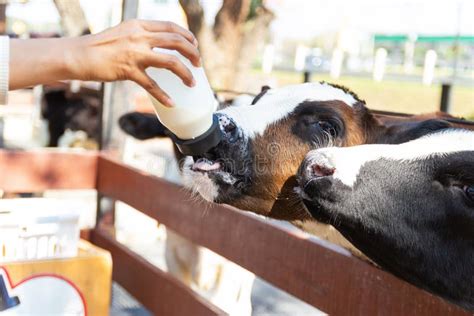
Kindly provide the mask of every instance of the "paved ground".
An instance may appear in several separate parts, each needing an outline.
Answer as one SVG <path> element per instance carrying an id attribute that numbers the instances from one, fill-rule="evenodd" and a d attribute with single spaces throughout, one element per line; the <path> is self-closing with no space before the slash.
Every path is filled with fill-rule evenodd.
<path id="1" fill-rule="evenodd" d="M 271 315 L 286 315 L 290 316 L 305 315 L 324 315 L 323 313 L 302 301 L 274 287 L 270 284 L 258 278 L 256 279 L 252 291 L 252 307 L 253 309 L 252 314 L 256 316 Z"/>
<path id="2" fill-rule="evenodd" d="M 323 314 L 311 306 L 274 287 L 270 284 L 258 278 L 254 284 L 252 292 L 252 303 L 253 311 L 252 315 L 258 316 L 273 315 L 289 316 L 308 315 L 321 315 Z M 118 284 L 114 283 L 112 291 L 112 305 L 110 315 L 117 316 L 148 316 L 152 314 L 144 308 Z"/>
<path id="3" fill-rule="evenodd" d="M 129 293 L 124 290 L 121 286 L 114 282 L 112 289 L 112 304 L 110 312 L 110 316 L 151 316 L 152 314 L 140 305 Z"/>

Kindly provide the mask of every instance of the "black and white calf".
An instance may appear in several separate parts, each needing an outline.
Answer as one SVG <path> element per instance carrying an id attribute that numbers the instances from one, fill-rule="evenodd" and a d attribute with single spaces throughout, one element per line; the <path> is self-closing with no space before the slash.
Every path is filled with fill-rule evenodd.
<path id="1" fill-rule="evenodd" d="M 366 145 L 344 148 L 325 148 L 309 152 L 298 171 L 299 191 L 307 208 L 313 217 L 325 223 L 330 223 L 366 255 L 382 267 L 413 284 L 439 295 L 470 310 L 474 310 L 474 131 L 449 129 L 399 145 Z"/>
<path id="2" fill-rule="evenodd" d="M 99 90 L 85 89 L 77 93 L 70 92 L 64 88 L 56 89 L 46 90 L 42 99 L 41 112 L 43 118 L 48 122 L 49 142 L 48 146 L 52 147 L 56 147 L 61 144 L 61 138 L 69 132 L 74 132 L 81 131 L 90 139 L 98 143 L 99 141 L 99 110 L 101 102 L 101 94 Z"/>

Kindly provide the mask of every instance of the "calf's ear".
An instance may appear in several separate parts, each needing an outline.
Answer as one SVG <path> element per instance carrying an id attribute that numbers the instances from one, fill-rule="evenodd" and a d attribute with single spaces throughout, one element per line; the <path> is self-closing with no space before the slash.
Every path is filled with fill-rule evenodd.
<path id="1" fill-rule="evenodd" d="M 167 137 L 165 133 L 166 128 L 158 119 L 155 114 L 147 113 L 134 112 L 130 112 L 120 117 L 118 122 L 121 129 L 127 134 L 137 139 L 144 140 L 159 137 Z"/>
<path id="2" fill-rule="evenodd" d="M 384 136 L 386 143 L 397 144 L 404 143 L 441 130 L 454 127 L 450 123 L 444 120 L 438 119 L 431 119 L 427 120 L 418 122 L 405 122 L 393 125 L 386 129 L 386 133 Z"/>

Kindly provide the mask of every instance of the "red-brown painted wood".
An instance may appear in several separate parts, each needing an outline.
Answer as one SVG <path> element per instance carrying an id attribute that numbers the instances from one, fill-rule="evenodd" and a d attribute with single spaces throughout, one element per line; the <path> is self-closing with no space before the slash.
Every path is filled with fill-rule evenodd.
<path id="1" fill-rule="evenodd" d="M 188 239 L 212 250 L 251 271 L 286 291 L 330 314 L 341 315 L 353 314 L 358 315 L 468 315 L 467 312 L 405 282 L 392 275 L 347 254 L 343 251 L 335 251 L 334 246 L 318 241 L 303 233 L 295 235 L 266 221 L 231 207 L 207 203 L 192 198 L 183 188 L 100 156 L 99 165 L 98 190 L 105 195 L 127 203 L 159 221 Z"/>
<path id="2" fill-rule="evenodd" d="M 210 303 L 169 274 L 163 271 L 115 240 L 115 238 L 105 231 L 97 230 L 91 231 L 91 239 L 93 243 L 111 252 L 113 263 L 113 279 L 121 285 L 143 305 L 155 315 L 188 315 L 199 316 L 224 315 L 224 312 Z"/>
<path id="3" fill-rule="evenodd" d="M 92 152 L 83 152 L 79 153 L 47 150 L 27 151 L 20 151 L 0 150 L 0 189 L 9 192 L 39 192 L 49 189 L 94 189 L 96 185 L 97 154 Z"/>

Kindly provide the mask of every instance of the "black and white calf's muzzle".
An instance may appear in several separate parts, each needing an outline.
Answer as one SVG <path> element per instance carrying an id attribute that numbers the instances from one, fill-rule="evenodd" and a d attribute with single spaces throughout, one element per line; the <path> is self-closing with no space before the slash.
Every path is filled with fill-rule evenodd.
<path id="1" fill-rule="evenodd" d="M 222 199 L 224 203 L 226 199 L 241 192 L 246 187 L 251 176 L 251 162 L 250 154 L 251 150 L 249 141 L 242 128 L 238 126 L 234 120 L 226 114 L 222 113 L 217 113 L 221 130 L 223 135 L 220 143 L 208 152 L 200 156 L 187 157 L 184 166 L 184 170 L 185 176 L 191 177 L 193 182 L 204 183 L 198 179 L 202 180 L 206 178 L 212 181 L 212 191 L 218 191 L 206 195 L 206 190 L 200 192 L 206 199 L 216 201 Z"/>
<path id="2" fill-rule="evenodd" d="M 307 198 L 311 195 L 322 193 L 324 190 L 332 185 L 333 178 L 331 177 L 335 174 L 336 169 L 327 156 L 322 152 L 314 150 L 309 152 L 299 168 L 297 175 L 297 180 L 300 186 L 302 197 Z"/>
<path id="3" fill-rule="evenodd" d="M 194 156 L 193 158 L 196 164 L 193 168 L 197 171 L 201 171 L 202 164 L 197 162 L 217 163 L 224 167 L 231 162 L 229 160 L 239 160 L 244 157 L 248 149 L 248 141 L 243 132 L 242 128 L 238 126 L 232 118 L 225 114 L 217 113 L 216 115 L 219 121 L 219 125 L 223 136 L 219 144 L 208 152 L 199 156 Z M 203 171 L 207 171 L 205 167 Z"/>
<path id="4" fill-rule="evenodd" d="M 336 213 L 333 208 L 337 203 L 341 203 L 349 197 L 357 181 L 359 170 L 365 163 L 356 158 L 361 158 L 356 152 L 352 153 L 350 149 L 344 148 L 332 147 L 309 151 L 299 168 L 297 174 L 297 178 L 298 186 L 295 190 L 300 196 L 307 209 L 312 216 L 319 221 L 327 223 L 331 223 L 331 219 Z M 362 145 L 357 148 L 371 147 Z"/>
<path id="5" fill-rule="evenodd" d="M 295 190 L 301 198 L 311 216 L 321 222 L 326 223 L 331 223 L 331 219 L 334 215 L 331 209 L 335 202 L 346 197 L 346 192 L 351 190 L 350 186 L 337 177 L 344 171 L 344 165 L 334 161 L 334 152 L 337 148 L 330 149 L 323 149 L 310 151 L 306 156 L 299 168 L 297 174 L 297 178 L 298 186 Z"/>

